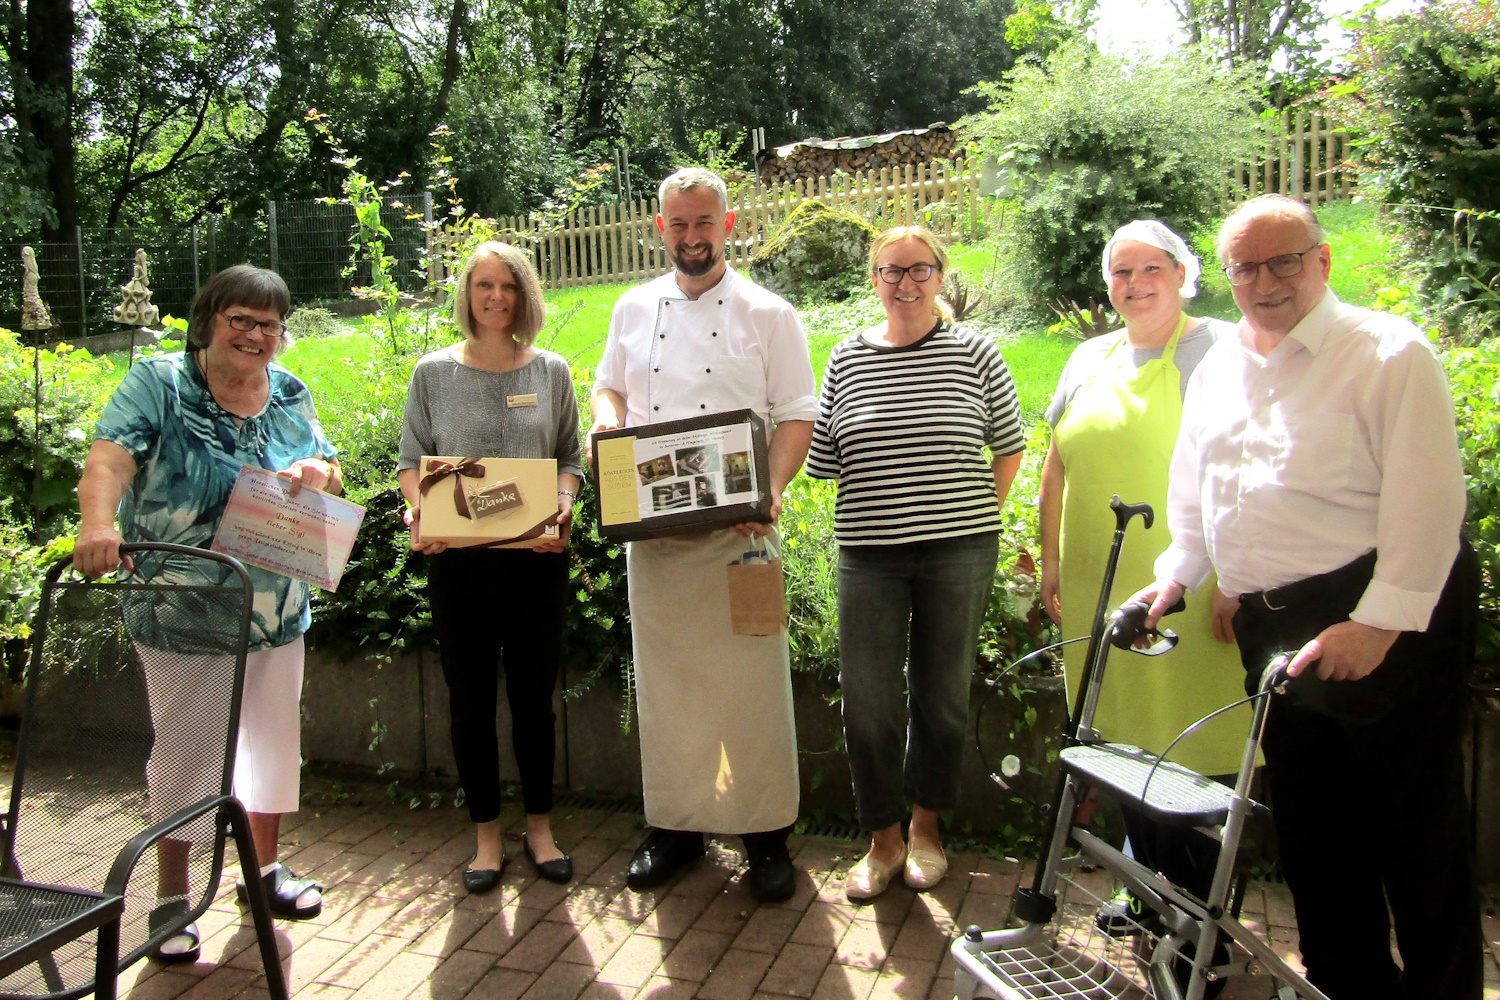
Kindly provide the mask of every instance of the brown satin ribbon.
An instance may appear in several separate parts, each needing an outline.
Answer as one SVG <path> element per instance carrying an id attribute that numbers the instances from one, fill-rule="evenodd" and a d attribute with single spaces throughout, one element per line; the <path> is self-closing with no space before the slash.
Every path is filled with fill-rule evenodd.
<path id="1" fill-rule="evenodd" d="M 457 513 L 467 519 L 473 519 L 461 483 L 461 477 L 482 478 L 485 474 L 485 470 L 477 457 L 467 457 L 456 463 L 434 461 L 427 464 L 428 473 L 419 482 L 419 492 L 424 497 L 432 487 L 449 475 L 454 475 L 454 502 Z"/>
<path id="2" fill-rule="evenodd" d="M 485 548 L 501 546 L 528 539 L 538 537 L 543 534 L 548 526 L 557 523 L 561 513 L 560 509 L 550 516 L 527 530 L 513 537 L 489 542 L 473 546 L 464 546 L 464 548 Z"/>

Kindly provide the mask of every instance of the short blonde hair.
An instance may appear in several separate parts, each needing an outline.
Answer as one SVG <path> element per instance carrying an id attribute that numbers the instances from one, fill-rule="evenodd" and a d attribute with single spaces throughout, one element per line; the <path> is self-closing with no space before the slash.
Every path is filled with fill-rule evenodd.
<path id="1" fill-rule="evenodd" d="M 933 254 L 937 264 L 939 283 L 948 270 L 948 256 L 934 232 L 924 225 L 892 227 L 877 235 L 871 243 L 868 260 L 871 276 L 875 275 L 881 253 L 887 248 L 908 238 L 916 239 L 925 245 Z M 954 322 L 954 313 L 950 304 L 939 294 L 935 302 L 938 315 L 944 322 Z"/>
<path id="2" fill-rule="evenodd" d="M 465 338 L 470 340 L 475 336 L 470 302 L 469 283 L 473 271 L 481 260 L 497 259 L 510 270 L 518 285 L 517 313 L 512 320 L 510 335 L 517 344 L 532 345 L 545 322 L 546 310 L 540 281 L 528 254 L 515 246 L 497 241 L 487 241 L 475 248 L 466 260 L 458 276 L 453 299 L 453 316 Z"/>

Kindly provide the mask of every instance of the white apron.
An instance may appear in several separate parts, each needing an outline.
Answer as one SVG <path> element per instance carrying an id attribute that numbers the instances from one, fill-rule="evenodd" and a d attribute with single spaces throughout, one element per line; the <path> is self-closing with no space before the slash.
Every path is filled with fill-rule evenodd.
<path id="1" fill-rule="evenodd" d="M 646 818 L 651 827 L 738 835 L 775 830 L 795 823 L 799 810 L 799 782 L 787 636 L 738 636 L 731 630 L 726 566 L 755 544 L 727 529 L 708 533 L 634 542 L 628 546 L 628 581 Z"/>

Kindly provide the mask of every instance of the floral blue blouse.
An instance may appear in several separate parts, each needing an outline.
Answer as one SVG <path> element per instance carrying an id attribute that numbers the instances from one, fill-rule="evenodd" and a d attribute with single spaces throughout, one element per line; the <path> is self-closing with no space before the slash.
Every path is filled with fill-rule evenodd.
<path id="1" fill-rule="evenodd" d="M 165 542 L 208 549 L 242 466 L 249 463 L 276 472 L 305 457 L 332 460 L 338 453 L 325 438 L 308 387 L 290 372 L 274 363 L 269 366 L 270 392 L 265 409 L 239 423 L 213 399 L 196 360 L 180 352 L 137 362 L 106 406 L 95 431 L 95 439 L 111 441 L 130 452 L 139 469 L 118 510 L 122 536 L 127 542 Z M 265 570 L 247 567 L 255 591 L 249 645 L 252 651 L 284 645 L 304 633 L 311 622 L 308 585 Z M 175 614 L 164 608 L 158 612 L 157 629 L 192 632 L 185 607 Z M 156 578 L 180 576 L 169 565 Z M 169 649 L 181 644 L 159 636 Z"/>

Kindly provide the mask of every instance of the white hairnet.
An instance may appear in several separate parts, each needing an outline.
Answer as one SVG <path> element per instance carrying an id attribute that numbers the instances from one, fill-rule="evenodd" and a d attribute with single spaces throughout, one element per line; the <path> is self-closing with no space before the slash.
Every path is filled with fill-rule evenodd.
<path id="1" fill-rule="evenodd" d="M 1193 298 L 1197 291 L 1197 281 L 1201 273 L 1201 266 L 1198 258 L 1189 248 L 1183 239 L 1164 224 L 1156 220 L 1135 220 L 1116 230 L 1104 248 L 1102 259 L 1102 272 L 1107 285 L 1110 279 L 1110 266 L 1112 251 L 1117 242 L 1132 241 L 1143 243 L 1164 251 L 1186 270 L 1185 280 L 1180 292 L 1181 299 Z"/>

